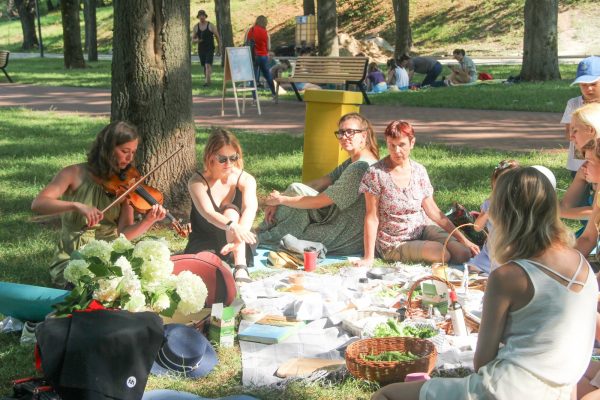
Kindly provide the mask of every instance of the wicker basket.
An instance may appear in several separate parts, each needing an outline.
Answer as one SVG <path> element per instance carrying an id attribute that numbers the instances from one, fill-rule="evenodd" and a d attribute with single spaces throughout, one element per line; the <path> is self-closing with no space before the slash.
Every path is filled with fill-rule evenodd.
<path id="1" fill-rule="evenodd" d="M 363 339 L 350 344 L 346 350 L 346 365 L 351 374 L 356 378 L 379 382 L 383 385 L 396 382 L 403 382 L 407 374 L 418 372 L 430 373 L 434 369 L 437 356 L 437 352 L 433 343 L 427 340 L 407 337 L 389 337 L 387 338 L 379 338 Z M 410 352 L 420 358 L 415 360 L 398 362 L 378 361 L 371 361 L 363 359 L 361 355 L 379 354 L 388 351 L 397 351 Z"/>

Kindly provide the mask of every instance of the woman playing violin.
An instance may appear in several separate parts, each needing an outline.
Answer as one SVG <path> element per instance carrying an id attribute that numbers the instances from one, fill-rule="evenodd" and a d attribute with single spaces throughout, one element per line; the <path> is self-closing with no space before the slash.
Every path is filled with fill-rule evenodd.
<path id="1" fill-rule="evenodd" d="M 61 232 L 57 250 L 50 268 L 50 272 L 53 283 L 59 286 L 65 286 L 63 273 L 72 252 L 78 249 L 92 239 L 112 241 L 122 234 L 131 240 L 143 234 L 156 222 L 165 218 L 166 210 L 159 204 L 153 205 L 140 222 L 134 223 L 134 208 L 126 201 L 120 202 L 103 213 L 100 211 L 112 203 L 115 195 L 107 193 L 102 183 L 129 166 L 133 161 L 139 142 L 139 136 L 135 127 L 126 122 L 117 121 L 109 124 L 98 134 L 87 156 L 87 162 L 73 165 L 63 168 L 32 202 L 32 210 L 37 213 L 46 215 L 61 214 Z"/>
<path id="2" fill-rule="evenodd" d="M 241 147 L 237 139 L 231 132 L 217 128 L 210 136 L 205 146 L 203 158 L 203 170 L 193 174 L 188 183 L 188 187 L 193 203 L 190 219 L 191 231 L 188 243 L 184 252 L 188 254 L 203 251 L 213 251 L 235 266 L 234 275 L 236 282 L 249 282 L 247 266 L 252 264 L 252 252 L 249 246 L 256 243 L 256 238 L 251 229 L 257 211 L 256 182 L 253 176 L 243 170 L 243 157 Z"/>

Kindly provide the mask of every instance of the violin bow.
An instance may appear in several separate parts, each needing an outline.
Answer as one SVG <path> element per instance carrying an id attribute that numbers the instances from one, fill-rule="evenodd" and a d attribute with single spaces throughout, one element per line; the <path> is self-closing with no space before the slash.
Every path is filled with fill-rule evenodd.
<path id="1" fill-rule="evenodd" d="M 133 191 L 146 179 L 155 171 L 168 161 L 170 159 L 184 148 L 184 144 L 181 144 L 179 148 L 174 151 L 166 158 L 139 179 L 134 183 L 124 192 L 120 195 L 100 212 L 103 214 L 115 205 L 117 204 L 130 193 Z"/>

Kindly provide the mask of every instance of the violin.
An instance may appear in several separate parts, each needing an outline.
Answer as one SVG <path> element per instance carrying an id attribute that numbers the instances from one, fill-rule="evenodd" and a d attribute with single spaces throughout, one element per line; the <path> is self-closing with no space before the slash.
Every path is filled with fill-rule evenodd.
<path id="1" fill-rule="evenodd" d="M 163 195 L 159 190 L 141 182 L 145 179 L 135 167 L 130 165 L 118 173 L 101 182 L 105 191 L 113 195 L 119 196 L 119 201 L 124 196 L 128 203 L 133 207 L 136 212 L 144 214 L 150 210 L 154 204 L 163 204 Z M 171 213 L 167 211 L 166 217 L 171 221 L 171 225 L 178 234 L 183 237 L 187 237 L 189 232 Z"/>

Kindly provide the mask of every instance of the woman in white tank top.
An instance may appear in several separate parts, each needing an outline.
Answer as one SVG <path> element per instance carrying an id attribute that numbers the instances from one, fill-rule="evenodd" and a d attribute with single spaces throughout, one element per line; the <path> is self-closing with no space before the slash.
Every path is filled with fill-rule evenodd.
<path id="1" fill-rule="evenodd" d="M 491 255 L 501 266 L 491 273 L 484 299 L 482 319 L 474 362 L 476 373 L 464 378 L 437 378 L 424 382 L 400 383 L 386 386 L 374 394 L 372 399 L 458 399 L 522 399 L 533 400 L 570 399 L 573 388 L 586 369 L 593 348 L 598 288 L 593 272 L 581 254 L 573 249 L 573 236 L 559 219 L 556 194 L 549 180 L 535 168 L 518 168 L 500 177 L 492 193 L 489 215 L 494 224 L 495 230 L 490 243 Z"/>

